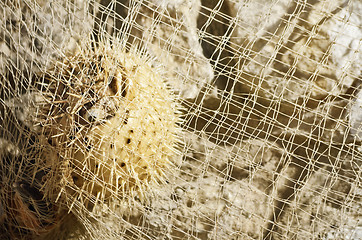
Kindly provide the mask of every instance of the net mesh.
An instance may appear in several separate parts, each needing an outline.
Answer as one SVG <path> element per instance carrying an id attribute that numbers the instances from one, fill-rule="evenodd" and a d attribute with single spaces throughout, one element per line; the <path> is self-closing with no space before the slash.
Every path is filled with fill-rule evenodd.
<path id="1" fill-rule="evenodd" d="M 362 106 L 361 75 L 362 3 L 357 0 L 276 0 L 270 1 L 248 0 L 144 0 L 51 0 L 5 0 L 0 3 L 0 11 L 4 17 L 0 19 L 0 152 L 1 162 L 0 205 L 1 239 L 327 239 L 362 239 L 362 224 L 361 220 Z"/>

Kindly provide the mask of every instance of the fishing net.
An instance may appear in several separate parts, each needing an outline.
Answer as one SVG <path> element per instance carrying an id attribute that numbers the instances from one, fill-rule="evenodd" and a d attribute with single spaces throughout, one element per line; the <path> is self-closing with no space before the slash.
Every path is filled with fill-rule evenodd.
<path id="1" fill-rule="evenodd" d="M 100 0 L 96 1 L 66 0 L 5 0 L 0 3 L 0 108 L 0 178 L 0 239 L 275 239 L 362 239 L 362 178 L 362 106 L 361 75 L 362 3 L 357 0 L 274 0 L 270 1 L 248 0 Z"/>

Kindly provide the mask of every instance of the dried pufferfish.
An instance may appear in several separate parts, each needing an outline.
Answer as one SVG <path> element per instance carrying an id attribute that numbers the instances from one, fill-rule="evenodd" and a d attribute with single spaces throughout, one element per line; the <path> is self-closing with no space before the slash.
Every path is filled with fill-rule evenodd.
<path id="1" fill-rule="evenodd" d="M 132 198 L 136 194 L 141 200 L 150 183 L 164 182 L 164 171 L 171 166 L 170 159 L 175 150 L 178 116 L 177 105 L 172 94 L 159 74 L 143 59 L 133 52 L 127 53 L 124 50 L 102 44 L 93 49 L 89 48 L 58 64 L 44 76 L 43 87 L 47 93 L 48 106 L 44 108 L 42 125 L 49 144 L 53 146 L 62 162 L 61 170 L 64 178 L 59 181 L 64 188 L 60 191 L 60 195 L 64 193 L 73 199 L 80 199 L 85 204 L 112 199 Z"/>
<path id="2" fill-rule="evenodd" d="M 127 53 L 121 48 L 104 44 L 94 47 L 84 47 L 76 54 L 56 63 L 52 68 L 37 78 L 37 88 L 40 92 L 40 99 L 36 100 L 39 106 L 36 119 L 38 123 L 36 135 L 37 156 L 25 164 L 31 166 L 25 181 L 17 183 L 15 192 L 24 192 L 23 197 L 18 194 L 14 195 L 18 204 L 13 207 L 20 217 L 15 221 L 13 235 L 21 239 L 25 236 L 37 235 L 47 233 L 62 221 L 61 215 L 72 210 L 76 206 L 91 211 L 95 205 L 125 200 L 129 201 L 136 197 L 142 200 L 149 187 L 166 181 L 165 171 L 172 171 L 171 157 L 174 155 L 177 138 L 179 116 L 177 103 L 173 94 L 159 74 L 149 63 L 146 58 L 139 57 L 139 53 L 134 50 Z M 37 211 L 38 204 L 44 204 L 44 211 Z M 36 192 L 38 203 L 34 201 Z M 17 221 L 19 229 L 15 230 Z"/>

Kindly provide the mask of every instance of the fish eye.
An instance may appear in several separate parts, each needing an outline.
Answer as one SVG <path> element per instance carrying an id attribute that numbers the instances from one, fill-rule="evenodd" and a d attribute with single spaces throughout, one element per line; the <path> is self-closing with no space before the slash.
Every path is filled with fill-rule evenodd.
<path id="1" fill-rule="evenodd" d="M 90 101 L 85 104 L 84 105 L 78 112 L 77 114 L 79 118 L 79 122 L 82 124 L 92 123 L 93 122 L 97 119 L 97 115 L 90 113 L 91 110 L 95 103 L 94 101 Z"/>
<path id="2" fill-rule="evenodd" d="M 105 111 L 103 109 L 99 108 L 91 108 L 86 111 L 84 118 L 90 123 L 92 123 L 100 119 L 104 119 L 103 118 L 105 114 Z"/>

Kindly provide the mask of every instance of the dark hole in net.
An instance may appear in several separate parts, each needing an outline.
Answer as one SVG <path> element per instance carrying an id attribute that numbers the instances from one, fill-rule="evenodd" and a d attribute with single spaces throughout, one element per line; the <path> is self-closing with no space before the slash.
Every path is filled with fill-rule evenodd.
<path id="1" fill-rule="evenodd" d="M 73 181 L 76 182 L 78 181 L 78 177 L 76 176 L 72 176 Z"/>
<path id="2" fill-rule="evenodd" d="M 91 115 L 89 114 L 87 118 L 88 121 L 91 122 L 95 122 L 97 118 L 95 117 L 97 116 Z"/>
<path id="3" fill-rule="evenodd" d="M 114 76 L 109 76 L 110 79 L 109 84 L 108 86 L 111 91 L 113 95 L 116 95 L 117 94 L 119 90 L 117 84 L 117 78 Z"/>
<path id="4" fill-rule="evenodd" d="M 115 95 L 120 92 L 122 97 L 126 97 L 127 92 L 126 89 L 126 78 L 123 72 L 122 74 L 122 80 L 121 89 L 119 89 L 119 86 L 117 84 L 118 79 L 114 76 L 110 76 L 109 87 L 113 95 Z"/>

